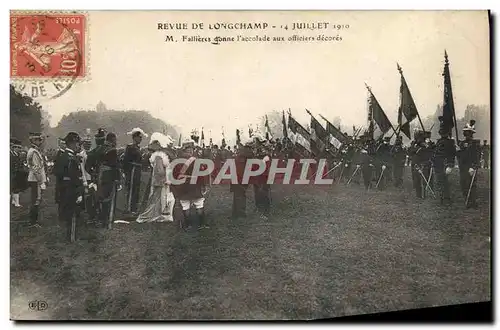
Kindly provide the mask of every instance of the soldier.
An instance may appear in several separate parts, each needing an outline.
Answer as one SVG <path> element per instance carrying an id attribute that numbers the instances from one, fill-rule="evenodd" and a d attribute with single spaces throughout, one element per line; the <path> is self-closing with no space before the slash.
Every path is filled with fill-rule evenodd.
<path id="1" fill-rule="evenodd" d="M 264 163 L 267 168 L 262 174 L 254 178 L 254 191 L 255 203 L 258 213 L 259 211 L 261 219 L 267 219 L 269 215 L 270 211 L 271 200 L 270 193 L 270 186 L 267 182 L 268 176 L 268 169 L 270 165 L 271 161 L 269 156 L 270 152 L 267 147 L 268 146 L 263 145 L 264 137 L 258 132 L 254 134 L 255 146 L 254 157 L 258 159 L 262 159 Z"/>
<path id="2" fill-rule="evenodd" d="M 100 205 L 97 194 L 97 185 L 99 178 L 99 158 L 102 152 L 104 147 L 105 137 L 105 131 L 100 127 L 97 132 L 94 136 L 96 145 L 96 147 L 87 152 L 87 157 L 84 164 L 84 168 L 86 172 L 90 174 L 90 179 L 87 183 L 88 199 L 88 204 L 86 204 L 87 210 L 89 217 L 89 222 L 95 221 L 100 212 Z"/>
<path id="3" fill-rule="evenodd" d="M 235 158 L 236 170 L 237 172 L 238 184 L 230 184 L 230 191 L 233 195 L 232 218 L 235 220 L 239 218 L 246 218 L 246 192 L 249 184 L 242 184 L 242 180 L 247 160 L 248 159 L 252 158 L 252 145 L 251 141 L 247 141 L 239 148 Z"/>
<path id="4" fill-rule="evenodd" d="M 66 148 L 64 152 L 60 154 L 54 169 L 54 172 L 60 183 L 59 187 L 60 191 L 59 199 L 60 207 L 60 221 L 65 224 L 67 239 L 71 242 L 76 241 L 77 232 L 79 232 L 81 227 L 79 216 L 79 209 L 83 201 L 84 185 L 83 186 L 81 161 L 77 154 L 79 148 L 80 138 L 78 134 L 74 132 L 69 132 L 65 138 Z"/>
<path id="5" fill-rule="evenodd" d="M 364 185 L 366 190 L 370 190 L 372 178 L 373 172 L 373 151 L 370 145 L 370 140 L 365 140 L 364 144 L 361 150 L 361 167 Z"/>
<path id="6" fill-rule="evenodd" d="M 183 219 L 180 223 L 181 229 L 188 230 L 192 229 L 192 222 L 190 218 L 190 212 L 191 206 L 195 207 L 198 220 L 198 229 L 210 228 L 205 218 L 204 205 L 206 191 L 206 181 L 208 177 L 199 177 L 194 184 L 190 184 L 196 158 L 194 151 L 195 143 L 191 138 L 183 143 L 182 148 L 182 157 L 188 160 L 181 166 L 176 166 L 173 174 L 176 179 L 181 179 L 185 178 L 185 182 L 174 186 L 174 191 L 175 199 L 178 199 L 182 208 Z"/>
<path id="7" fill-rule="evenodd" d="M 16 207 L 21 207 L 19 199 L 19 194 L 27 188 L 27 179 L 28 173 L 26 170 L 22 153 L 22 148 L 21 141 L 15 138 L 11 138 L 10 143 L 10 172 L 11 194 L 12 194 L 11 203 Z"/>
<path id="8" fill-rule="evenodd" d="M 421 169 L 419 166 L 421 156 L 420 155 L 420 151 L 424 146 L 424 136 L 422 131 L 416 130 L 414 133 L 414 139 L 411 143 L 409 150 L 409 153 L 411 161 L 411 165 L 413 186 L 416 192 L 416 198 L 424 198 L 423 192 L 422 185 L 423 184 L 422 180 L 422 176 L 420 173 Z"/>
<path id="9" fill-rule="evenodd" d="M 116 147 L 116 135 L 110 132 L 106 135 L 106 139 L 103 145 L 98 149 L 96 153 L 92 158 L 95 158 L 96 165 L 91 166 L 99 169 L 98 176 L 97 191 L 97 195 L 100 206 L 100 212 L 97 226 L 103 226 L 109 228 L 114 219 L 116 198 L 116 191 L 121 189 L 120 180 L 121 176 L 118 158 L 118 153 Z"/>
<path id="10" fill-rule="evenodd" d="M 30 224 L 35 227 L 41 227 L 38 222 L 39 218 L 39 210 L 42 198 L 42 194 L 46 187 L 48 180 L 45 169 L 46 167 L 43 152 L 42 154 L 43 137 L 41 133 L 30 133 L 29 138 L 31 145 L 28 151 L 27 158 L 27 162 L 29 170 L 28 177 L 28 183 L 31 190 L 31 206 L 29 214 L 30 220 Z"/>
<path id="11" fill-rule="evenodd" d="M 448 128 L 446 127 L 442 116 L 439 117 L 440 124 L 439 133 L 440 137 L 437 141 L 435 149 L 434 148 L 433 163 L 437 187 L 437 192 L 439 195 L 441 205 L 447 205 L 451 204 L 450 190 L 448 180 L 448 175 L 450 174 L 455 163 L 455 145 L 454 140 L 450 138 Z"/>
<path id="12" fill-rule="evenodd" d="M 61 223 L 63 220 L 61 217 L 62 213 L 60 200 L 61 188 L 61 183 L 60 179 L 56 174 L 55 176 L 55 189 L 54 193 L 55 197 L 55 202 L 58 206 L 58 219 Z M 64 139 L 65 138 L 58 138 L 58 149 L 55 156 L 54 163 L 54 172 L 61 158 L 64 154 L 66 149 L 66 145 Z"/>
<path id="13" fill-rule="evenodd" d="M 141 128 L 135 128 L 131 130 L 133 131 L 126 133 L 132 136 L 133 142 L 126 147 L 124 154 L 122 167 L 125 175 L 125 186 L 127 190 L 127 203 L 128 207 L 127 211 L 136 217 L 139 197 L 141 181 L 142 165 L 142 156 L 140 148 L 140 144 L 143 138 L 148 136 Z"/>
<path id="14" fill-rule="evenodd" d="M 395 142 L 394 146 L 391 148 L 393 171 L 394 182 L 394 186 L 398 188 L 403 186 L 403 176 L 406 159 L 406 152 L 403 147 L 402 142 L 402 136 L 398 135 Z"/>
<path id="15" fill-rule="evenodd" d="M 387 184 L 390 180 L 391 170 L 390 166 L 391 164 L 391 154 L 390 137 L 384 137 L 383 142 L 379 144 L 376 151 L 377 165 L 377 179 L 378 189 L 383 190 L 386 188 Z"/>
<path id="16" fill-rule="evenodd" d="M 483 168 L 488 169 L 489 169 L 490 148 L 490 145 L 487 144 L 487 140 L 485 140 L 483 141 L 482 150 Z"/>
<path id="17" fill-rule="evenodd" d="M 475 120 L 472 120 L 463 127 L 463 132 L 465 139 L 459 142 L 457 149 L 457 156 L 459 164 L 460 176 L 460 182 L 462 193 L 466 201 L 466 208 L 477 208 L 476 195 L 477 169 L 479 168 L 480 154 L 480 144 L 479 140 L 474 140 L 473 135 L 475 132 Z"/>

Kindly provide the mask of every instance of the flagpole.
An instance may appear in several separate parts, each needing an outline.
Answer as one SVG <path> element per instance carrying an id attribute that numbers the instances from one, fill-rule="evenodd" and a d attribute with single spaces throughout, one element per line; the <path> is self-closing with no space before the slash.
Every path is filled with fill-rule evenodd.
<path id="1" fill-rule="evenodd" d="M 452 100 L 453 103 L 453 97 L 451 82 L 451 73 L 449 70 L 449 65 L 448 56 L 446 50 L 445 51 L 445 67 L 447 68 L 448 72 L 449 82 L 450 86 L 450 92 Z M 455 111 L 454 106 L 453 108 L 453 117 L 456 134 L 456 142 L 458 146 L 459 139 L 457 123 Z"/>

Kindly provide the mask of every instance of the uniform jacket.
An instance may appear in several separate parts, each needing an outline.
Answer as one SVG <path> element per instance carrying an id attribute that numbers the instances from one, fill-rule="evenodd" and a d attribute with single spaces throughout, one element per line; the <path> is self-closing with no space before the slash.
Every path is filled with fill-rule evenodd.
<path id="1" fill-rule="evenodd" d="M 37 182 L 40 184 L 47 182 L 45 159 L 41 151 L 37 147 L 33 145 L 28 151 L 27 156 L 27 162 L 29 171 L 28 178 L 28 182 Z"/>

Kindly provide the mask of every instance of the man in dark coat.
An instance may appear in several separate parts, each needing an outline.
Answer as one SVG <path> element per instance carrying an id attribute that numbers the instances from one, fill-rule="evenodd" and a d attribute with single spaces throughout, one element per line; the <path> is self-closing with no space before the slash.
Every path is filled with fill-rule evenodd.
<path id="1" fill-rule="evenodd" d="M 435 175 L 436 180 L 437 192 L 438 193 L 441 205 L 447 205 L 451 204 L 450 189 L 448 179 L 448 175 L 451 173 L 455 163 L 455 153 L 456 153 L 454 140 L 450 138 L 449 130 L 446 127 L 442 116 L 439 117 L 440 123 L 439 131 L 440 137 L 437 141 L 433 157 L 433 165 L 436 176 Z"/>
<path id="2" fill-rule="evenodd" d="M 83 196 L 84 190 L 81 172 L 80 160 L 77 154 L 80 138 L 78 134 L 70 131 L 64 139 L 66 143 L 66 148 L 64 152 L 60 153 L 58 161 L 55 165 L 54 172 L 60 183 L 59 187 L 60 191 L 59 199 L 60 209 L 59 219 L 66 227 L 66 237 L 70 242 L 74 242 L 77 236 L 77 232 L 82 228 L 78 209 L 83 201 Z"/>
<path id="3" fill-rule="evenodd" d="M 463 132 L 465 139 L 459 142 L 457 150 L 457 156 L 459 164 L 460 176 L 460 183 L 463 196 L 466 201 L 466 208 L 477 208 L 476 195 L 477 169 L 478 170 L 480 163 L 480 141 L 472 139 L 475 132 L 475 120 L 472 120 L 463 127 Z"/>
<path id="4" fill-rule="evenodd" d="M 148 136 L 141 128 L 134 128 L 131 132 L 127 133 L 132 136 L 133 143 L 127 145 L 124 153 L 122 167 L 125 177 L 125 182 L 127 201 L 127 211 L 136 217 L 140 193 L 142 166 L 142 155 L 140 147 L 143 138 Z"/>

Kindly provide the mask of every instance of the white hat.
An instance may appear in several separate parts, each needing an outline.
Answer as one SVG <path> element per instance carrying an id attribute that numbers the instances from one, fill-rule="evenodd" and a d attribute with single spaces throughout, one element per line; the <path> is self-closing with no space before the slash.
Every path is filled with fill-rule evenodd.
<path id="1" fill-rule="evenodd" d="M 190 138 L 185 139 L 182 143 L 182 147 L 189 146 L 187 145 L 192 145 L 194 147 L 196 144 L 194 140 Z"/>
<path id="2" fill-rule="evenodd" d="M 129 133 L 128 131 L 127 135 L 134 135 L 135 133 L 139 133 L 143 136 L 147 138 L 149 136 L 140 128 L 133 128 Z"/>
<path id="3" fill-rule="evenodd" d="M 156 141 L 160 144 L 161 147 L 166 148 L 170 142 L 169 138 L 162 133 L 156 132 L 152 134 L 151 137 L 149 144 L 151 144 Z"/>
<path id="4" fill-rule="evenodd" d="M 168 136 L 167 134 L 166 139 L 168 142 L 168 144 L 173 144 L 175 142 L 173 138 L 169 135 Z"/>
<path id="5" fill-rule="evenodd" d="M 471 131 L 472 133 L 476 133 L 475 128 L 475 120 L 470 120 L 470 122 L 468 123 L 466 123 L 465 128 L 464 126 L 463 131 Z"/>

